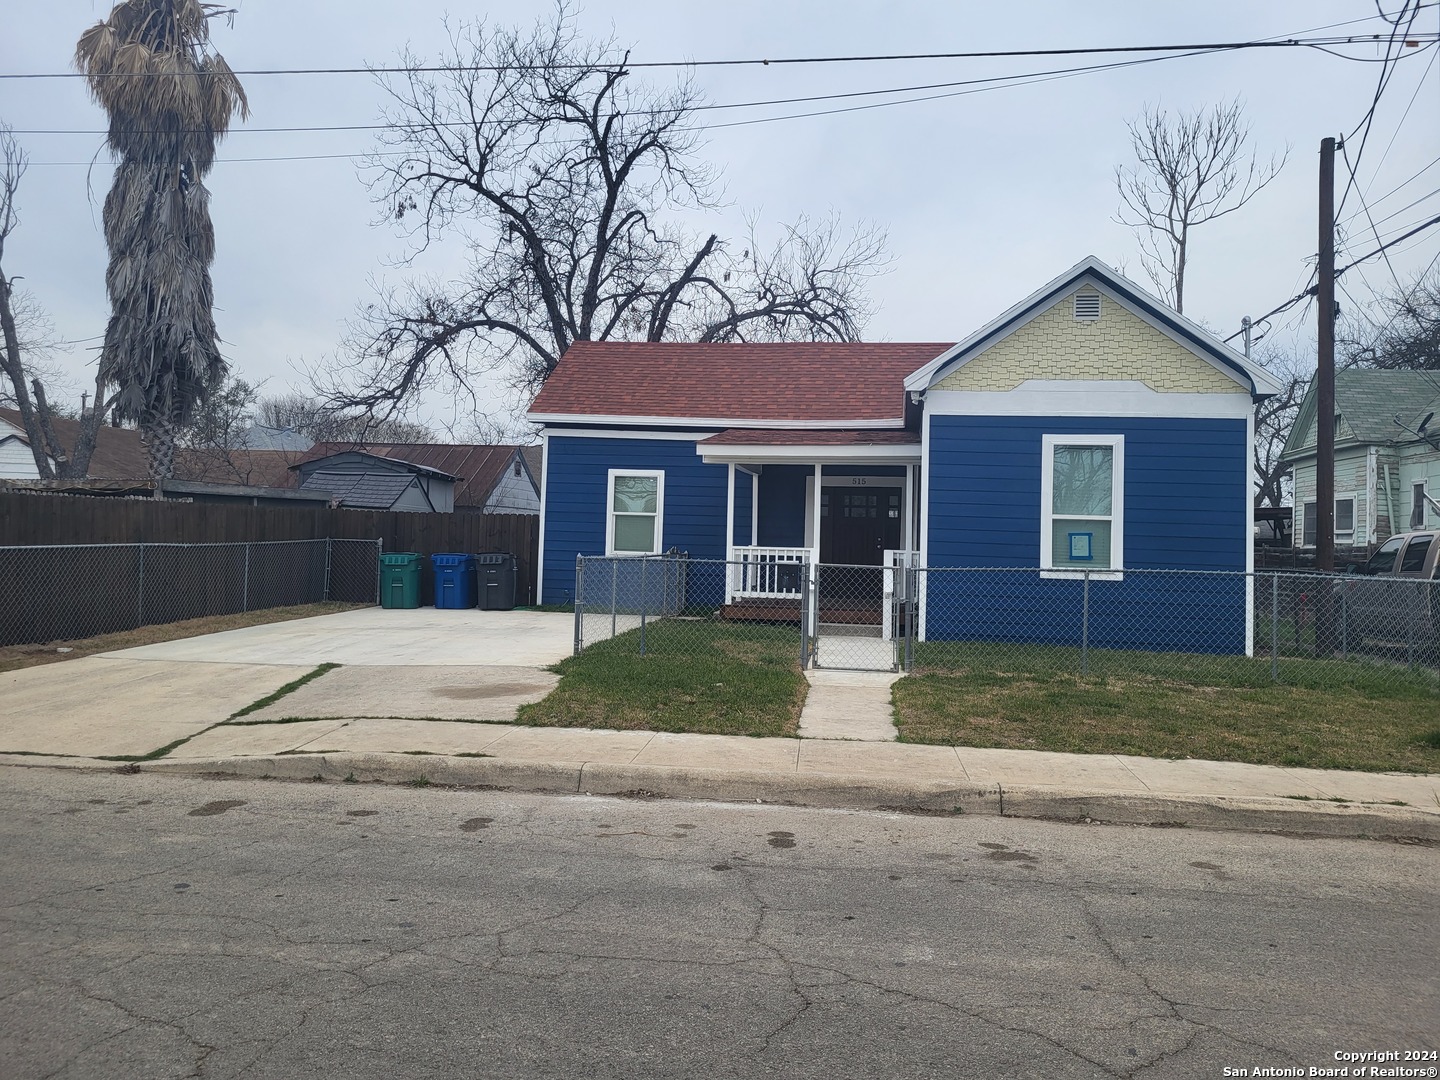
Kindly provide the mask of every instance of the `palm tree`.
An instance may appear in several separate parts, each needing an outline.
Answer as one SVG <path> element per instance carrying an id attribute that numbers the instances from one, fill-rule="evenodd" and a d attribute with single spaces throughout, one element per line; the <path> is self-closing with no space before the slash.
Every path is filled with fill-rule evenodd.
<path id="1" fill-rule="evenodd" d="M 125 0 L 79 38 L 74 62 L 109 117 L 108 145 L 117 159 L 115 178 L 104 207 L 103 220 L 109 255 L 106 286 L 112 306 L 98 374 L 117 391 L 116 416 L 137 422 L 147 446 L 152 479 L 163 480 L 172 476 L 177 429 L 227 372 L 212 314 L 213 295 L 209 269 L 215 250 L 204 178 L 214 163 L 215 147 L 235 115 L 249 116 L 244 90 L 223 57 L 209 49 L 208 19 L 223 12 L 218 5 L 191 0 Z"/>

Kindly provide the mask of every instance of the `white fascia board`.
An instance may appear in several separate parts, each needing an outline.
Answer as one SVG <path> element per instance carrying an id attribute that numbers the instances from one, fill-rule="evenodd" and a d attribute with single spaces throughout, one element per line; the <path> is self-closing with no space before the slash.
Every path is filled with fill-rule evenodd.
<path id="1" fill-rule="evenodd" d="M 1067 270 L 906 379 L 906 391 L 926 391 L 941 375 L 942 370 L 960 366 L 1002 337 L 1012 333 L 1049 308 L 1047 301 L 1055 301 L 1087 282 L 1104 295 L 1250 391 L 1234 369 L 1238 367 L 1251 382 L 1255 397 L 1271 396 L 1280 392 L 1280 385 L 1270 374 L 1197 324 L 1169 308 L 1142 288 L 1091 255 Z M 1199 338 L 1224 358 L 1224 363 L 1189 339 L 1186 334 Z M 1117 291 L 1123 289 L 1140 298 L 1139 305 Z M 1172 321 L 1185 330 L 1183 335 L 1167 324 L 1166 320 Z M 1005 328 L 1012 320 L 1018 320 L 1013 327 Z M 1163 310 L 1166 319 L 1157 317 Z"/>
<path id="2" fill-rule="evenodd" d="M 651 416 L 537 413 L 527 413 L 527 421 L 540 424 L 582 424 L 701 428 L 739 428 L 769 430 L 852 430 L 904 429 L 904 416 L 883 419 L 767 420 L 748 418 L 731 418 L 657 417 Z"/>
<path id="3" fill-rule="evenodd" d="M 618 431 L 614 429 L 591 429 L 560 427 L 558 428 L 548 427 L 542 429 L 542 436 L 546 438 L 559 438 L 563 437 L 641 440 L 663 440 L 695 442 L 712 436 L 718 432 L 712 430 L 681 432 L 632 431 Z"/>
<path id="4" fill-rule="evenodd" d="M 926 415 L 1141 417 L 1247 419 L 1254 415 L 1254 406 L 1248 394 L 1161 393 L 1137 381 L 1106 381 L 1030 380 L 1011 391 L 930 391 L 926 398 Z"/>
<path id="5" fill-rule="evenodd" d="M 835 464 L 890 464 L 919 463 L 921 456 L 921 447 L 916 444 L 889 446 L 806 446 L 724 445 L 708 446 L 697 443 L 696 451 L 706 463 L 743 463 L 762 464 L 794 461 L 809 463 L 820 461 Z"/>
<path id="6" fill-rule="evenodd" d="M 547 498 L 547 486 L 546 479 L 548 470 L 549 444 L 548 434 L 542 429 L 541 434 L 541 473 L 539 481 L 539 528 L 537 542 L 536 591 L 535 604 L 544 604 L 543 588 Z"/>

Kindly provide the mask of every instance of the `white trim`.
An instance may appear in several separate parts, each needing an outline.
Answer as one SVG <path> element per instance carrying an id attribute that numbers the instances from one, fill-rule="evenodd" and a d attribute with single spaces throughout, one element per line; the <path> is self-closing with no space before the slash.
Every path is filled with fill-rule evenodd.
<path id="1" fill-rule="evenodd" d="M 642 425 L 665 427 L 704 427 L 773 430 L 815 430 L 838 429 L 852 430 L 904 429 L 904 417 L 869 419 L 782 420 L 770 419 L 706 417 L 677 417 L 634 415 L 535 413 L 526 413 L 526 420 L 537 424 L 571 423 Z"/>
<path id="2" fill-rule="evenodd" d="M 1142 382 L 1114 380 L 1027 380 L 1011 391 L 929 391 L 926 396 L 926 415 L 1049 416 L 1157 417 L 1172 418 L 1241 419 L 1254 415 L 1254 404 L 1248 394 L 1236 393 L 1195 394 L 1157 392 Z"/>
<path id="3" fill-rule="evenodd" d="M 546 500 L 549 446 L 547 434 L 542 430 L 541 435 L 542 458 L 540 484 L 540 500 L 536 579 L 536 594 L 535 603 L 539 605 L 544 603 L 543 594 L 546 520 Z"/>
<path id="4" fill-rule="evenodd" d="M 1411 490 L 1411 502 L 1410 513 L 1407 519 L 1406 530 L 1427 528 L 1425 519 L 1428 515 L 1429 503 L 1433 501 L 1429 498 L 1428 477 L 1423 477 L 1419 480 L 1412 480 L 1410 484 Z M 1414 512 L 1414 494 L 1417 487 L 1421 488 L 1422 496 L 1422 511 L 1421 520 L 1418 525 L 1413 524 Z"/>
<path id="5" fill-rule="evenodd" d="M 790 445 L 779 446 L 724 444 L 707 445 L 697 442 L 696 451 L 706 463 L 725 463 L 729 462 L 757 464 L 793 461 L 800 463 L 813 463 L 817 460 L 843 464 L 889 464 L 920 460 L 920 444 L 905 444 L 882 446 L 836 446 Z"/>
<path id="6" fill-rule="evenodd" d="M 758 521 L 759 517 L 758 506 L 760 479 L 760 474 L 742 470 L 748 472 L 751 479 L 751 517 L 750 546 L 758 546 Z"/>
<path id="7" fill-rule="evenodd" d="M 732 462 L 727 469 L 727 508 L 726 521 L 726 560 L 727 564 L 734 562 L 734 510 L 736 467 Z"/>
<path id="8" fill-rule="evenodd" d="M 1043 434 L 1042 439 L 1042 478 L 1040 528 L 1040 568 L 1042 577 L 1082 577 L 1088 568 L 1071 564 L 1056 566 L 1053 559 L 1053 469 L 1055 448 L 1063 446 L 1104 446 L 1112 449 L 1112 474 L 1111 515 L 1094 515 L 1095 521 L 1108 521 L 1111 527 L 1110 566 L 1088 571 L 1091 580 L 1122 580 L 1124 567 L 1124 435 L 1097 435 Z M 1077 515 L 1061 515 L 1068 519 Z"/>
<path id="9" fill-rule="evenodd" d="M 1087 283 L 1192 353 L 1208 362 L 1243 386 L 1236 368 L 1252 381 L 1255 394 L 1272 395 L 1279 392 L 1280 387 L 1273 377 L 1200 326 L 1172 309 L 1091 255 L 1055 278 L 908 377 L 905 383 L 906 391 L 924 391 L 949 372 L 999 340 L 997 332 L 1022 315 L 1027 316 L 1006 330 L 1006 337 L 1052 306 L 1041 304 L 1051 295 L 1057 303 Z M 1213 344 L 1215 351 L 1236 367 L 1231 367 L 1214 356 L 1208 356 L 1192 342 L 1163 324 L 1155 316 L 1121 297 L 1113 290 L 1117 287 L 1126 289 L 1151 302 L 1156 310 L 1162 310 L 1189 332 Z"/>
<path id="10" fill-rule="evenodd" d="M 613 429 L 560 428 L 542 428 L 542 436 L 588 438 L 599 438 L 633 440 L 652 440 L 697 441 L 718 434 L 715 430 L 696 431 L 691 433 L 642 431 L 617 431 Z"/>
<path id="11" fill-rule="evenodd" d="M 1244 539 L 1246 583 L 1246 626 L 1245 655 L 1251 658 L 1254 654 L 1255 602 L 1254 554 L 1256 545 L 1255 536 L 1255 494 L 1251 489 L 1251 483 L 1247 481 L 1245 486 L 1246 522 Z M 1247 418 L 1247 478 L 1253 475 L 1253 466 L 1255 442 L 1255 412 L 1252 407 Z"/>
<path id="12" fill-rule="evenodd" d="M 933 472 L 931 457 L 931 412 L 927 406 L 922 415 L 922 446 L 920 482 L 919 526 L 920 534 L 918 538 L 919 566 L 926 569 L 930 565 L 928 552 L 929 538 L 930 479 Z M 929 572 L 921 574 L 916 600 L 917 608 L 916 638 L 925 642 Z"/>
<path id="13" fill-rule="evenodd" d="M 1349 530 L 1350 546 L 1354 546 L 1360 533 L 1358 512 L 1359 508 L 1359 494 L 1355 491 L 1349 491 L 1344 493 L 1337 493 L 1334 498 L 1338 508 L 1338 503 L 1349 499 L 1352 503 L 1351 517 L 1353 527 Z M 1335 541 L 1339 542 L 1341 533 L 1337 526 L 1335 533 Z"/>
<path id="14" fill-rule="evenodd" d="M 1372 541 L 1378 534 L 1377 477 L 1378 447 L 1372 445 L 1367 448 L 1366 459 L 1366 531 L 1367 541 Z"/>
<path id="15" fill-rule="evenodd" d="M 814 526 L 812 549 L 815 553 L 815 562 L 819 564 L 823 532 L 822 509 L 824 479 L 823 474 L 823 463 L 818 461 L 814 464 L 814 482 L 812 496 L 812 506 Z"/>
<path id="16" fill-rule="evenodd" d="M 904 535 L 904 545 L 907 552 L 915 552 L 914 491 L 914 470 L 915 466 L 906 464 L 904 507 L 905 520 Z"/>
<path id="17" fill-rule="evenodd" d="M 805 512 L 803 540 L 805 548 L 818 550 L 818 543 L 816 537 L 815 522 L 812 517 L 815 510 L 815 476 L 813 466 L 811 473 L 805 477 Z"/>
<path id="18" fill-rule="evenodd" d="M 606 524 L 605 553 L 609 557 L 618 554 L 637 555 L 646 553 L 630 551 L 617 554 L 613 545 L 613 530 L 615 515 L 613 508 L 615 480 L 617 476 L 634 477 L 654 477 L 657 481 L 655 524 L 653 539 L 653 550 L 648 554 L 658 554 L 664 550 L 663 538 L 665 470 L 623 468 L 608 469 L 605 503 Z M 633 514 L 628 516 L 649 516 Z"/>

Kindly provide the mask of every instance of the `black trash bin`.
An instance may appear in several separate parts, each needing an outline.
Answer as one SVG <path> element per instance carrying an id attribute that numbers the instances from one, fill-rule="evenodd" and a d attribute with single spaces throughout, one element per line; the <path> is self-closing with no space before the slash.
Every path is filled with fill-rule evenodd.
<path id="1" fill-rule="evenodd" d="M 517 586 L 517 559 L 513 553 L 483 553 L 475 556 L 475 562 L 478 592 L 478 607 L 483 610 L 510 610 L 515 607 Z"/>

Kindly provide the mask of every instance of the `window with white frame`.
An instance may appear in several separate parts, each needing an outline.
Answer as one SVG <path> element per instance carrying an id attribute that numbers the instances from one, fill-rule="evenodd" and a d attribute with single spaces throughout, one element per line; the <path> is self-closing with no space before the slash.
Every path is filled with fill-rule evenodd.
<path id="1" fill-rule="evenodd" d="M 1335 498 L 1334 527 L 1336 541 L 1342 543 L 1354 543 L 1356 536 L 1356 509 L 1357 499 L 1354 494 L 1343 495 Z"/>
<path id="2" fill-rule="evenodd" d="M 660 553 L 663 528 L 664 474 L 660 471 L 627 470 L 610 470 L 608 475 L 606 553 L 623 555 Z"/>
<path id="3" fill-rule="evenodd" d="M 1078 570 L 1117 571 L 1123 568 L 1123 511 L 1124 437 L 1119 435 L 1043 435 L 1042 443 L 1041 570 Z"/>
<path id="4" fill-rule="evenodd" d="M 1357 497 L 1354 493 L 1335 497 L 1334 506 L 1334 537 L 1337 542 L 1349 544 L 1355 542 L 1356 534 L 1356 513 Z M 1299 542 L 1303 546 L 1315 546 L 1318 533 L 1318 523 L 1317 504 L 1313 501 L 1303 502 L 1302 511 L 1302 535 Z"/>

